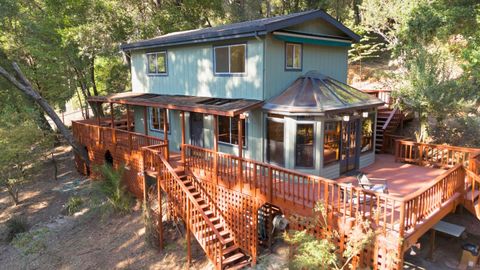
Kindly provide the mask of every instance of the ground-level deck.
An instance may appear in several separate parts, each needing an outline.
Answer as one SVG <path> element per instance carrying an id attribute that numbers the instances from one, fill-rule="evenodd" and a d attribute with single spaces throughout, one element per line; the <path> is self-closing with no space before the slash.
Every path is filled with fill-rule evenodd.
<path id="1" fill-rule="evenodd" d="M 460 148 L 422 144 L 406 141 L 396 141 L 394 155 L 378 155 L 375 163 L 363 170 L 371 177 L 387 178 L 389 194 L 377 193 L 357 187 L 355 178 L 345 177 L 335 180 L 305 174 L 272 165 L 182 143 L 182 153 L 169 153 L 168 142 L 161 139 L 119 129 L 113 122 L 107 126 L 90 121 L 73 123 L 74 135 L 88 150 L 93 163 L 103 163 L 105 152 L 110 151 L 114 157 L 114 165 L 129 167 L 128 180 L 131 189 L 145 195 L 146 183 L 142 173 L 154 176 L 171 201 L 175 202 L 172 208 L 187 224 L 208 255 L 222 267 L 222 260 L 215 259 L 226 247 L 226 241 L 211 221 L 212 215 L 224 224 L 238 248 L 256 260 L 257 246 L 257 211 L 265 204 L 277 206 L 287 217 L 293 214 L 308 215 L 319 201 L 326 206 L 333 225 L 346 229 L 359 216 L 369 220 L 378 232 L 378 239 L 373 250 L 359 257 L 358 266 L 387 269 L 381 258 L 385 258 L 385 249 L 395 249 L 397 256 L 396 266 L 401 267 L 403 251 L 407 248 L 444 216 L 455 209 L 457 205 L 468 200 L 473 204 L 479 200 L 465 196 L 468 190 L 477 191 L 479 184 L 479 155 L 476 149 Z M 205 241 L 196 224 L 201 224 L 216 235 L 217 241 Z M 386 248 L 385 239 L 393 235 L 397 241 Z M 291 228 L 302 229 L 302 226 L 292 221 Z M 203 205 L 210 207 L 208 211 L 202 210 Z"/>

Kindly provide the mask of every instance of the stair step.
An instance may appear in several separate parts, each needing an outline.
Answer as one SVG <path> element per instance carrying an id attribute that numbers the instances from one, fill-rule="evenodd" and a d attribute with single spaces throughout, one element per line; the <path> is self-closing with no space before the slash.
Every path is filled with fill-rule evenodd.
<path id="1" fill-rule="evenodd" d="M 224 260 L 222 262 L 223 266 L 227 265 L 236 261 L 245 257 L 245 254 L 244 254 L 240 252 L 236 253 L 230 256 Z"/>
<path id="2" fill-rule="evenodd" d="M 232 245 L 232 246 L 226 248 L 222 250 L 222 252 L 223 256 L 224 256 L 228 254 L 238 250 L 240 248 L 236 245 Z"/>
<path id="3" fill-rule="evenodd" d="M 232 266 L 227 267 L 226 269 L 231 270 L 237 270 L 241 269 L 250 265 L 250 261 L 246 259 L 245 260 L 238 262 L 234 265 Z"/>

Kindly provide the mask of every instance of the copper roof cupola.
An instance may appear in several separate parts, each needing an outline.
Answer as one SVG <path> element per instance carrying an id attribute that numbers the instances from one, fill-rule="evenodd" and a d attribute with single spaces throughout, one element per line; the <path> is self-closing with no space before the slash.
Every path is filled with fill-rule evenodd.
<path id="1" fill-rule="evenodd" d="M 356 110 L 368 109 L 380 106 L 385 103 L 381 100 L 330 77 L 324 75 L 316 71 L 310 71 L 297 79 L 285 90 L 280 94 L 270 99 L 264 104 L 263 109 L 270 112 L 275 113 L 293 115 L 323 115 L 328 112 L 340 112 Z"/>

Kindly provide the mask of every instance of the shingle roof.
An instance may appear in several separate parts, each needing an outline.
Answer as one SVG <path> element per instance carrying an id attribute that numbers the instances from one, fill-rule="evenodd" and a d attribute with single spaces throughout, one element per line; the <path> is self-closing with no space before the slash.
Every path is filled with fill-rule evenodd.
<path id="1" fill-rule="evenodd" d="M 226 39 L 248 37 L 259 35 L 264 35 L 267 33 L 314 19 L 322 19 L 341 31 L 353 41 L 358 42 L 360 37 L 352 31 L 322 10 L 312 10 L 280 16 L 260 19 L 225 25 L 214 27 L 177 32 L 164 35 L 154 38 L 120 45 L 123 51 L 129 50 L 142 49 L 160 46 L 166 46 L 206 42 Z"/>

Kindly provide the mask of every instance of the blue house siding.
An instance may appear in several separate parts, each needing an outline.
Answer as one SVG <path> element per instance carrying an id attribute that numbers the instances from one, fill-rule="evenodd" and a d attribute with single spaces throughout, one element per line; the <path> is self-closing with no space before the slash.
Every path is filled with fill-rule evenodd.
<path id="1" fill-rule="evenodd" d="M 227 43 L 211 44 L 203 44 L 165 48 L 159 48 L 158 51 L 167 49 L 168 53 L 168 66 L 167 68 L 168 76 L 163 76 L 147 75 L 146 65 L 147 66 L 146 50 L 131 52 L 132 68 L 132 86 L 133 92 L 146 92 L 159 94 L 200 96 L 226 98 L 242 98 L 257 99 L 261 100 L 263 96 L 263 41 L 260 39 L 249 39 L 247 40 L 232 40 Z M 215 75 L 213 69 L 214 65 L 213 58 L 213 45 L 235 44 L 243 43 L 247 44 L 246 75 L 237 75 L 233 76 L 223 75 Z"/>
<path id="2" fill-rule="evenodd" d="M 322 73 L 333 78 L 346 83 L 347 78 L 348 58 L 348 48 L 344 47 L 324 46 L 313 45 L 307 44 L 303 44 L 303 50 L 302 71 L 290 71 L 285 70 L 285 42 L 278 40 L 270 34 L 266 39 L 265 49 L 266 53 L 265 72 L 265 85 L 264 98 L 268 99 L 279 94 L 284 90 L 296 79 L 301 75 L 311 70 L 317 70 Z"/>

